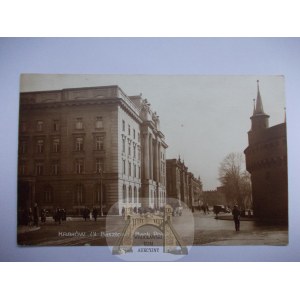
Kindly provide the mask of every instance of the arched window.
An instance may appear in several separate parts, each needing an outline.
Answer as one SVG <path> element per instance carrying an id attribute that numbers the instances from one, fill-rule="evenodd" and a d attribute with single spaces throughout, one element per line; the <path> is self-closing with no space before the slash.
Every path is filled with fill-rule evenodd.
<path id="1" fill-rule="evenodd" d="M 129 203 L 132 203 L 132 188 L 133 187 L 129 186 Z"/>
<path id="2" fill-rule="evenodd" d="M 123 186 L 123 203 L 126 203 L 127 195 L 127 191 L 125 183 Z"/>

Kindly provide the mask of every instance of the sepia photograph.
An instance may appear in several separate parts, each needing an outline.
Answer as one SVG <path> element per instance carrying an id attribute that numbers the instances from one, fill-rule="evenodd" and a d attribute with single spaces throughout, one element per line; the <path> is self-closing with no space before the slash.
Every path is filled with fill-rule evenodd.
<path id="1" fill-rule="evenodd" d="M 19 246 L 108 246 L 113 254 L 129 260 L 148 258 L 150 254 L 167 258 L 188 255 L 192 246 L 261 245 L 283 246 L 288 244 L 288 196 L 286 118 L 283 76 L 260 76 L 132 75 L 21 74 L 20 81 L 19 139 L 18 171 L 17 240 Z"/>

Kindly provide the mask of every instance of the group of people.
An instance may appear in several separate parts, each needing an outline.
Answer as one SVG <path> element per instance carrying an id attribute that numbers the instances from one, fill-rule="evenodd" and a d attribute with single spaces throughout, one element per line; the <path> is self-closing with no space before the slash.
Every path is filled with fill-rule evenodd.
<path id="1" fill-rule="evenodd" d="M 56 223 L 61 224 L 62 221 L 66 221 L 66 210 L 64 210 L 66 209 L 56 208 L 55 212 L 54 210 L 53 218 Z"/>
<path id="2" fill-rule="evenodd" d="M 85 221 L 86 221 L 93 218 L 95 222 L 96 220 L 97 222 L 97 220 L 99 213 L 97 208 L 93 208 L 92 211 L 92 212 L 86 207 L 83 211 L 82 215 Z"/>

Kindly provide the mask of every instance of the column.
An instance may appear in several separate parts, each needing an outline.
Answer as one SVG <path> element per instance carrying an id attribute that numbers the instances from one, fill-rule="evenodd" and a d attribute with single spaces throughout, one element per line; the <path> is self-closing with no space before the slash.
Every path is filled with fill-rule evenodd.
<path id="1" fill-rule="evenodd" d="M 144 179 L 149 179 L 149 137 L 148 133 L 144 133 L 143 135 L 144 145 L 142 145 L 143 147 L 143 169 Z"/>
<path id="2" fill-rule="evenodd" d="M 153 179 L 153 147 L 152 136 L 150 133 L 149 138 L 149 165 L 148 163 L 149 167 L 149 174 L 150 179 L 154 180 Z"/>

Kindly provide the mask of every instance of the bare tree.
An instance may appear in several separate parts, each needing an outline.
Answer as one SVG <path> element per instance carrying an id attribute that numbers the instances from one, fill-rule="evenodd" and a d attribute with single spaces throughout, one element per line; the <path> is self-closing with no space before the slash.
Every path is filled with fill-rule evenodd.
<path id="1" fill-rule="evenodd" d="M 245 165 L 244 158 L 241 153 L 229 153 L 224 159 L 221 163 L 219 169 L 219 180 L 222 185 L 228 205 L 232 205 L 237 204 L 243 209 L 251 207 L 251 182 L 249 173 L 244 169 Z"/>

